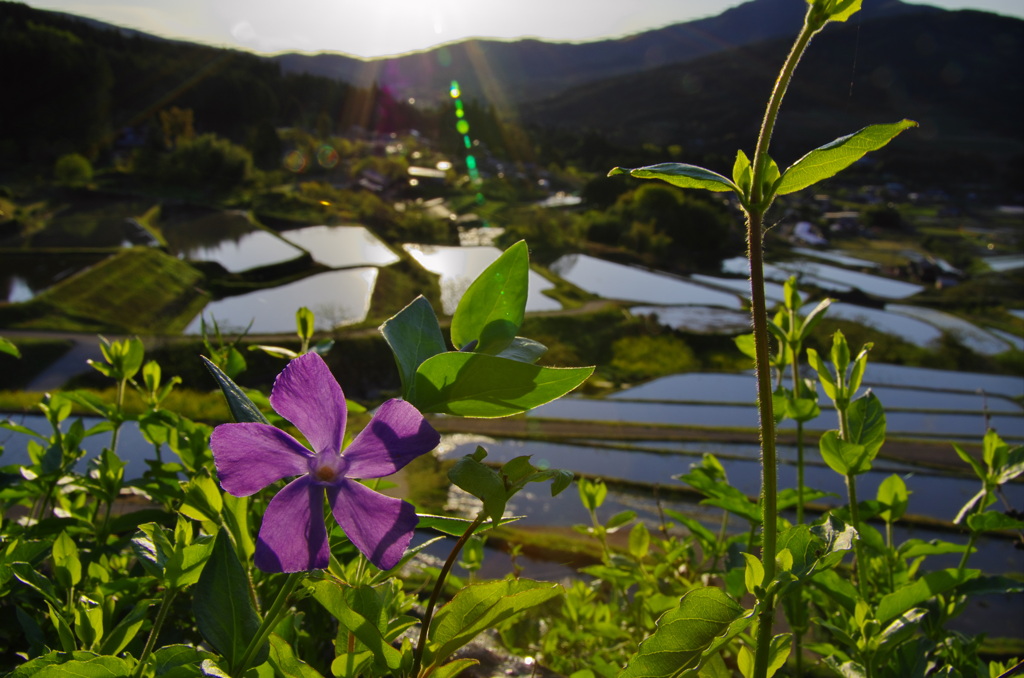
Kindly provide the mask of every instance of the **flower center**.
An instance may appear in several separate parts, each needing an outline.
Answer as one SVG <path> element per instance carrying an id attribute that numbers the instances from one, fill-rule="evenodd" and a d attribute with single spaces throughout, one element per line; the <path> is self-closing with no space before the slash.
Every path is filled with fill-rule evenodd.
<path id="1" fill-rule="evenodd" d="M 316 456 L 309 461 L 309 467 L 311 476 L 317 483 L 330 485 L 337 482 L 340 478 L 344 477 L 348 467 L 348 462 L 344 457 L 338 454 L 323 453 Z"/>

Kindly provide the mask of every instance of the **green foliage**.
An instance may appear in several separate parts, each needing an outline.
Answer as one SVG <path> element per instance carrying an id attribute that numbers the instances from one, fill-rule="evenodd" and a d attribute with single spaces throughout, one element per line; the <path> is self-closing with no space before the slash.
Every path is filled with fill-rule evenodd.
<path id="1" fill-rule="evenodd" d="M 152 248 L 128 248 L 99 264 L 59 282 L 38 296 L 35 302 L 55 311 L 68 325 L 67 329 L 132 332 L 144 334 L 181 331 L 195 316 L 209 299 L 196 288 L 203 276 L 185 262 Z M 38 321 L 28 320 L 23 325 L 34 327 Z M 45 320 L 46 327 L 53 327 L 54 318 Z"/>
<path id="2" fill-rule="evenodd" d="M 582 384 L 593 372 L 593 368 L 556 368 L 533 365 L 546 349 L 537 342 L 517 335 L 524 318 L 529 265 L 526 244 L 522 243 L 510 248 L 478 276 L 467 291 L 456 310 L 451 326 L 452 341 L 457 351 L 446 351 L 436 316 L 425 299 L 419 298 L 381 326 L 381 331 L 393 352 L 402 378 L 404 397 L 422 411 L 480 417 L 500 417 L 520 413 L 562 396 Z"/>
<path id="3" fill-rule="evenodd" d="M 164 186 L 215 195 L 227 193 L 242 187 L 251 177 L 253 164 L 251 154 L 244 148 L 213 134 L 204 134 L 191 139 L 179 138 L 173 147 L 155 159 L 152 166 L 143 165 L 140 169 L 148 178 Z"/>
<path id="4" fill-rule="evenodd" d="M 616 378 L 624 382 L 638 381 L 660 375 L 691 371 L 699 367 L 700 363 L 693 351 L 683 339 L 671 334 L 628 336 L 615 341 L 612 346 L 612 359 L 606 366 Z"/>
<path id="5" fill-rule="evenodd" d="M 60 183 L 68 185 L 78 185 L 85 184 L 92 180 L 93 174 L 93 168 L 88 159 L 77 153 L 63 155 L 58 158 L 54 167 L 54 178 Z"/>
<path id="6" fill-rule="evenodd" d="M 605 213 L 591 218 L 588 235 L 591 240 L 610 245 L 618 245 L 639 254 L 660 267 L 669 270 L 692 268 L 714 268 L 724 257 L 740 252 L 741 239 L 734 221 L 720 204 L 674 190 L 664 185 L 650 184 L 622 194 L 612 208 Z"/>

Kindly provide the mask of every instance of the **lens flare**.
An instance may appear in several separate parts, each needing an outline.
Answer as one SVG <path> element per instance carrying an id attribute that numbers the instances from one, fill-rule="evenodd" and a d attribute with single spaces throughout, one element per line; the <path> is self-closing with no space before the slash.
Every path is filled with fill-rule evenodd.
<path id="1" fill-rule="evenodd" d="M 340 162 L 340 157 L 337 151 L 330 145 L 325 144 L 320 146 L 317 152 L 317 160 L 320 166 L 326 169 L 333 169 Z"/>
<path id="2" fill-rule="evenodd" d="M 296 173 L 304 172 L 308 165 L 308 161 L 304 153 L 298 150 L 292 150 L 286 154 L 283 160 L 284 167 L 289 171 Z"/>

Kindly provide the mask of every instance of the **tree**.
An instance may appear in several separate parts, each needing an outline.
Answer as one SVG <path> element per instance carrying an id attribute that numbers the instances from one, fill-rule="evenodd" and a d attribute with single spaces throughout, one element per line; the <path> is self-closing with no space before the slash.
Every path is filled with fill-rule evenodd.
<path id="1" fill-rule="evenodd" d="M 81 155 L 76 153 L 62 155 L 55 163 L 54 172 L 55 179 L 60 183 L 68 185 L 78 185 L 87 183 L 92 179 L 93 173 L 93 168 L 88 159 Z"/>

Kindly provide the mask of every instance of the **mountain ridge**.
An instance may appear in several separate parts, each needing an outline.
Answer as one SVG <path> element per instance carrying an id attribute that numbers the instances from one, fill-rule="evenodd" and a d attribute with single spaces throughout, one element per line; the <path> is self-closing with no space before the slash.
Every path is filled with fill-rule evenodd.
<path id="1" fill-rule="evenodd" d="M 531 39 L 511 41 L 473 38 L 407 54 L 367 60 L 336 53 L 303 54 L 291 53 L 270 57 L 280 64 L 284 73 L 304 73 L 343 80 L 362 88 L 376 82 L 397 97 L 436 102 L 445 98 L 451 81 L 458 81 L 465 96 L 506 102 L 510 105 L 555 94 L 566 89 L 605 78 L 639 72 L 660 66 L 682 63 L 695 58 L 760 41 L 794 35 L 804 16 L 806 3 L 798 0 L 751 0 L 715 16 L 667 26 L 619 38 L 585 42 L 553 42 Z M 863 9 L 850 20 L 851 24 L 904 14 L 933 14 L 945 11 L 931 6 L 906 4 L 900 0 L 864 0 Z"/>

